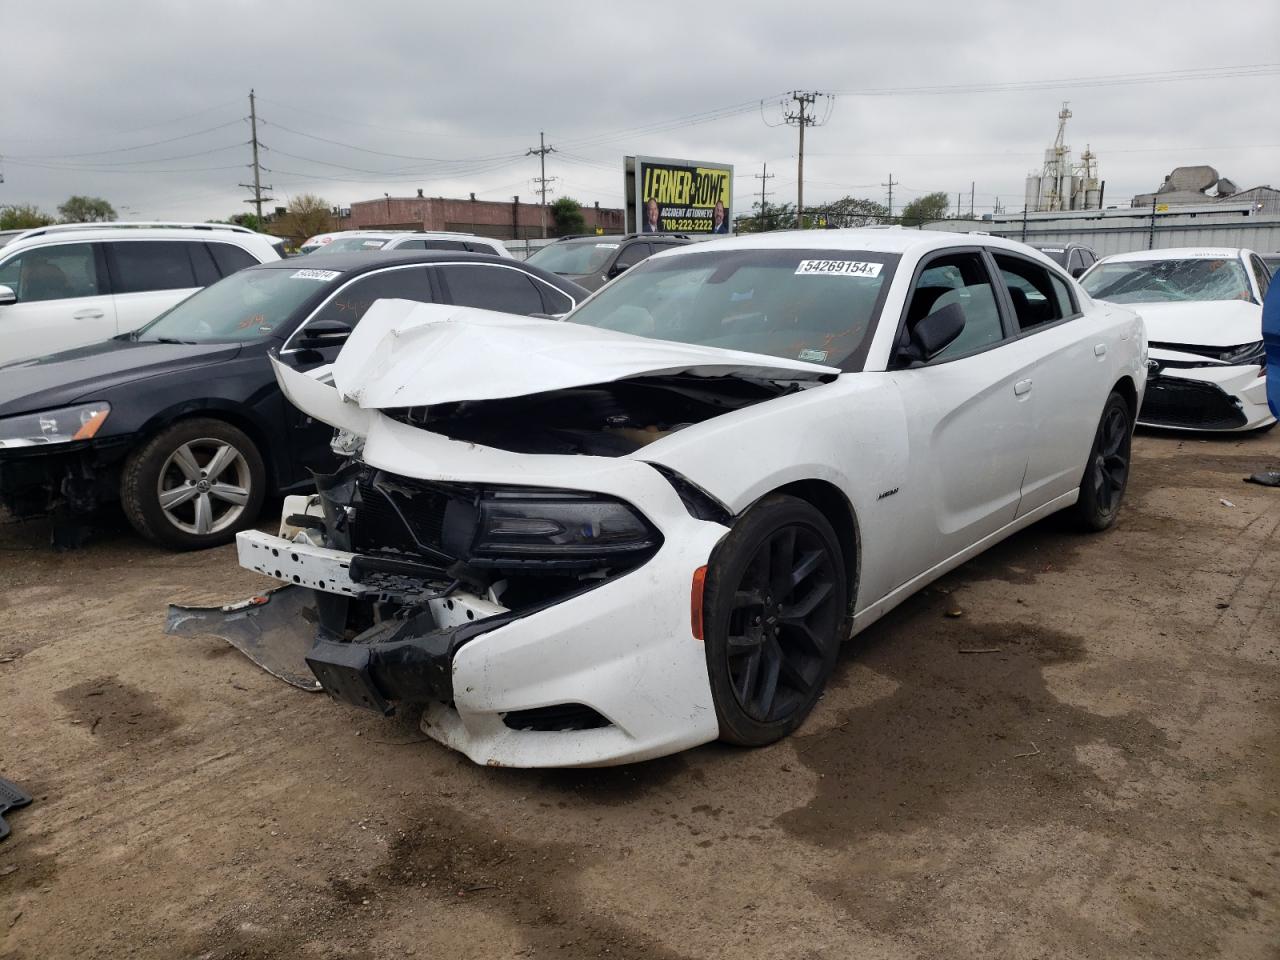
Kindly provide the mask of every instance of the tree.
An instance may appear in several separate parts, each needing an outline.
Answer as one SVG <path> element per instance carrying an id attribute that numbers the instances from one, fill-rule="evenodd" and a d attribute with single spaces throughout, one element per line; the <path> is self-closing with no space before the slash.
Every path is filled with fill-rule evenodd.
<path id="1" fill-rule="evenodd" d="M 794 228 L 796 220 L 795 205 L 790 203 L 773 204 L 765 200 L 763 206 L 759 200 L 752 204 L 752 215 L 735 219 L 735 231 L 741 233 L 753 233 Z"/>
<path id="2" fill-rule="evenodd" d="M 117 216 L 115 209 L 109 202 L 102 198 L 74 195 L 58 207 L 58 211 L 64 223 L 77 223 L 98 222 L 115 220 Z"/>
<path id="3" fill-rule="evenodd" d="M 0 207 L 0 230 L 27 229 L 49 225 L 55 223 L 55 218 L 45 213 L 33 204 L 15 204 Z"/>
<path id="4" fill-rule="evenodd" d="M 950 198 L 945 192 L 934 192 L 915 199 L 905 206 L 902 213 L 901 222 L 903 226 L 917 226 L 933 221 L 945 219 L 950 208 Z"/>
<path id="5" fill-rule="evenodd" d="M 550 210 L 555 226 L 555 233 L 560 236 L 581 233 L 585 232 L 585 221 L 580 203 L 569 197 L 561 197 L 551 205 Z"/>
<path id="6" fill-rule="evenodd" d="M 264 218 L 260 220 L 255 213 L 237 213 L 221 220 L 213 220 L 208 222 L 230 224 L 244 227 L 257 232 L 263 232 L 265 225 Z"/>
<path id="7" fill-rule="evenodd" d="M 331 206 L 328 201 L 314 194 L 300 194 L 290 200 L 284 215 L 280 220 L 278 232 L 282 235 L 299 239 L 305 239 L 313 235 L 329 231 L 333 224 Z"/>
<path id="8" fill-rule="evenodd" d="M 841 199 L 825 205 L 810 212 L 815 214 L 822 213 L 826 215 L 829 227 L 854 228 L 884 223 L 888 216 L 888 210 L 884 205 L 871 200 L 847 196 Z"/>

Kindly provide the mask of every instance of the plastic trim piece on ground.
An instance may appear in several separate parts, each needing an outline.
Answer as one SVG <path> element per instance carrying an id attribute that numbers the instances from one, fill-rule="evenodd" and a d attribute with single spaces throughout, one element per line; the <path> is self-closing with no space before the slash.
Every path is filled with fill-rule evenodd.
<path id="1" fill-rule="evenodd" d="M 32 797 L 23 790 L 16 784 L 0 776 L 0 841 L 10 834 L 10 828 L 2 815 L 10 810 L 24 807 L 32 802 Z"/>

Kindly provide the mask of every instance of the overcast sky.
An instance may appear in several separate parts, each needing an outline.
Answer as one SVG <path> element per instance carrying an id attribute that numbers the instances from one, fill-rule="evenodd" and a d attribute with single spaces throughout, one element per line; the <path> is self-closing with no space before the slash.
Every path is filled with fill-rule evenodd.
<path id="1" fill-rule="evenodd" d="M 1242 187 L 1280 183 L 1280 68 L 1193 80 L 1030 87 L 1035 82 L 1280 63 L 1280 3 L 1268 0 L 1230 4 L 1121 2 L 1103 6 L 1012 2 L 850 3 L 674 2 L 617 3 L 239 2 L 50 1 L 4 5 L 0 204 L 33 202 L 50 211 L 73 192 L 104 196 L 127 218 L 220 218 L 247 208 L 248 88 L 258 90 L 262 161 L 278 205 L 299 192 L 316 192 L 337 206 L 385 194 L 532 199 L 538 160 L 523 155 L 543 131 L 560 152 L 547 158 L 556 193 L 612 206 L 622 203 L 621 157 L 633 153 L 733 162 L 737 168 L 735 208 L 746 213 L 767 161 L 773 202 L 796 200 L 796 129 L 781 123 L 778 95 L 797 88 L 836 92 L 826 124 L 807 131 L 806 205 L 851 194 L 883 201 L 890 173 L 897 182 L 895 204 L 932 190 L 975 192 L 978 212 L 989 211 L 997 197 L 1011 210 L 1021 209 L 1025 177 L 1053 141 L 1061 101 L 1071 101 L 1066 141 L 1079 153 L 1088 143 L 1098 156 L 1108 205 L 1155 188 L 1173 166 L 1208 162 Z"/>

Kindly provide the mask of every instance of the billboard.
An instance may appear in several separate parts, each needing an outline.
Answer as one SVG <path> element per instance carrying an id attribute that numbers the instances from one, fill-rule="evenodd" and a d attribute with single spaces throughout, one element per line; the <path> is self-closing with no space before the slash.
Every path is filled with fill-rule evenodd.
<path id="1" fill-rule="evenodd" d="M 628 232 L 645 233 L 661 232 L 710 235 L 732 233 L 732 204 L 733 168 L 731 164 L 638 156 L 625 158 L 624 174 Z"/>

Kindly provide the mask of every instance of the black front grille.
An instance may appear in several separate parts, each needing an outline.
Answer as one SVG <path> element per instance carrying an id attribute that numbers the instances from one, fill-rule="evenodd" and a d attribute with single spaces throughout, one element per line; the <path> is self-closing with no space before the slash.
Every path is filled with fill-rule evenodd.
<path id="1" fill-rule="evenodd" d="M 1156 376 L 1149 379 L 1139 418 L 1143 424 L 1212 430 L 1234 429 L 1242 426 L 1248 421 L 1236 400 L 1215 385 L 1193 380 Z"/>
<path id="2" fill-rule="evenodd" d="M 439 554 L 443 552 L 442 537 L 445 513 L 449 500 L 445 493 L 432 485 L 379 471 L 370 470 L 363 474 L 358 483 L 359 498 L 351 527 L 352 548 L 359 552 L 407 551 L 417 553 Z"/>

